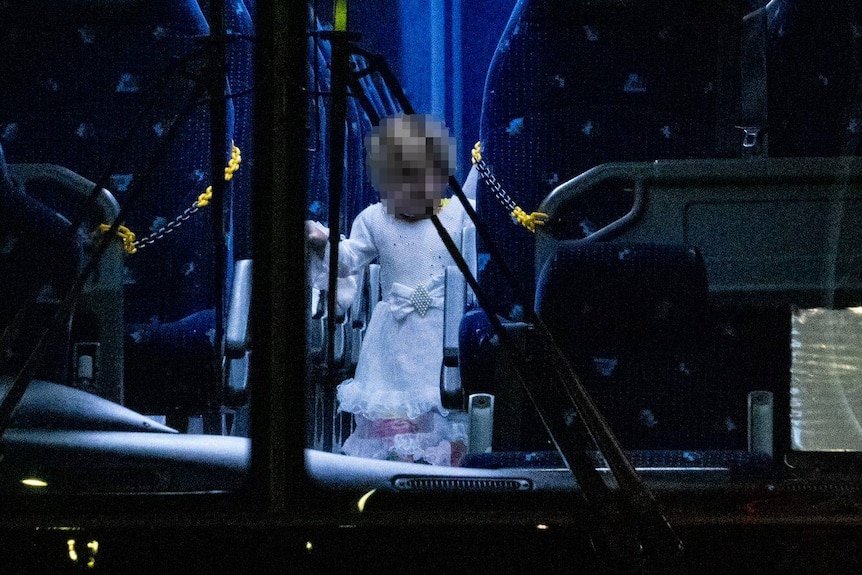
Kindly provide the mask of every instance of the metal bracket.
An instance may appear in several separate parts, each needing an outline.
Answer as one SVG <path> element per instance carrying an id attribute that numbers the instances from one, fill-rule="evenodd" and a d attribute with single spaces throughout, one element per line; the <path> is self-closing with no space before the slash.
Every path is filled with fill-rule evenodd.
<path id="1" fill-rule="evenodd" d="M 761 129 L 760 127 L 752 126 L 735 126 L 744 132 L 743 141 L 743 148 L 749 149 L 757 146 Z"/>

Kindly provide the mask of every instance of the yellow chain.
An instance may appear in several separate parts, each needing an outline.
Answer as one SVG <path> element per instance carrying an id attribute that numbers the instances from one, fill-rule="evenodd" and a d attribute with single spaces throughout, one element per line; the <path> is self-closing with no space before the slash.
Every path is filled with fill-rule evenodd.
<path id="1" fill-rule="evenodd" d="M 478 162 L 482 161 L 481 150 L 481 142 L 477 141 L 473 148 L 471 152 L 472 164 L 476 165 Z"/>
<path id="2" fill-rule="evenodd" d="M 536 226 L 544 225 L 548 218 L 548 214 L 541 212 L 537 212 L 527 213 L 515 203 L 494 177 L 489 168 L 482 159 L 481 152 L 481 142 L 477 142 L 473 148 L 471 154 L 472 163 L 476 166 L 479 173 L 482 178 L 494 192 L 500 202 L 506 207 L 510 209 L 510 215 L 514 221 L 518 223 L 534 234 Z"/>
<path id="3" fill-rule="evenodd" d="M 224 179 L 229 182 L 232 179 L 233 175 L 239 168 L 242 159 L 240 150 L 237 146 L 233 145 L 232 146 L 231 158 L 224 170 L 225 174 Z M 204 193 L 200 194 L 197 201 L 194 205 L 194 207 L 204 207 L 208 205 L 212 195 L 212 186 L 208 186 Z"/>
<path id="4" fill-rule="evenodd" d="M 119 226 L 117 230 L 117 237 L 122 239 L 125 252 L 130 255 L 136 253 L 140 242 L 136 239 L 136 235 L 128 228 L 124 226 Z M 225 181 L 230 181 L 235 173 L 239 168 L 242 160 L 240 148 L 232 144 L 231 157 L 227 165 L 224 170 L 224 177 Z M 187 213 L 209 205 L 212 195 L 212 186 L 208 186 L 204 193 L 200 194 Z M 171 231 L 177 227 L 179 218 L 173 221 L 174 227 L 169 224 L 162 228 Z M 111 229 L 111 225 L 105 224 L 100 224 L 100 231 L 103 233 Z"/>
<path id="5" fill-rule="evenodd" d="M 510 214 L 511 217 L 531 232 L 535 232 L 535 227 L 538 225 L 544 225 L 548 218 L 547 213 L 539 212 L 533 212 L 529 214 L 525 213 L 520 207 L 516 207 Z"/>
<path id="6" fill-rule="evenodd" d="M 136 241 L 136 236 L 130 229 L 125 226 L 120 225 L 117 229 L 117 235 L 123 242 L 124 249 L 127 254 L 133 254 L 137 252 Z M 101 224 L 99 230 L 103 233 L 109 231 L 112 226 L 108 224 Z"/>

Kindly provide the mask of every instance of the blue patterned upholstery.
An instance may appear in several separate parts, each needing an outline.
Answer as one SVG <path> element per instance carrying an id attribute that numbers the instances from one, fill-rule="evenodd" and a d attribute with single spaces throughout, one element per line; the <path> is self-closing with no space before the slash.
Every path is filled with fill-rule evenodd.
<path id="1" fill-rule="evenodd" d="M 199 5 L 193 0 L 74 0 L 62 3 L 24 0 L 7 9 L 2 27 L 4 36 L 4 76 L 15 79 L 15 88 L 0 92 L 0 139 L 11 162 L 47 162 L 62 165 L 110 189 L 126 211 L 124 221 L 140 238 L 158 229 L 191 206 L 211 181 L 209 110 L 209 96 L 206 83 L 206 37 L 210 31 Z M 214 308 L 225 287 L 214 284 L 216 263 L 212 241 L 213 234 L 212 209 L 201 209 L 176 232 L 126 258 L 126 321 L 133 326 L 173 322 Z M 127 349 L 126 376 L 133 406 L 136 381 L 141 389 L 154 380 L 162 381 L 169 391 L 176 379 L 168 365 L 153 373 L 148 363 L 135 365 L 136 352 Z M 234 104 L 229 98 L 225 105 L 229 140 L 234 138 Z M 169 403 L 201 404 L 210 398 L 164 396 Z M 242 203 L 231 195 L 232 185 L 227 186 L 226 208 Z M 245 11 L 232 15 L 247 27 L 250 21 Z M 247 173 L 238 179 L 246 194 L 248 187 Z M 246 78 L 231 77 L 231 86 L 243 84 Z M 247 139 L 251 129 L 245 125 L 241 137 Z M 134 347 L 136 340 L 132 333 L 128 344 Z M 225 142 L 225 165 L 230 154 Z M 205 360 L 215 366 L 213 356 Z"/>
<path id="2" fill-rule="evenodd" d="M 730 391 L 736 386 L 721 377 L 724 369 L 715 358 L 717 341 L 708 296 L 706 270 L 699 251 L 678 246 L 563 242 L 543 270 L 538 283 L 536 309 L 625 448 L 630 449 L 745 449 L 745 392 L 736 397 Z"/>
<path id="3" fill-rule="evenodd" d="M 829 2 L 816 2 L 801 0 L 778 0 L 770 10 L 767 39 L 770 155 L 778 157 L 859 155 L 862 132 L 862 20 L 862 7 L 856 0 L 836 0 Z"/>
<path id="4" fill-rule="evenodd" d="M 761 1 L 700 2 L 685 0 L 655 3 L 606 1 L 571 3 L 546 0 L 520 0 L 499 45 L 487 77 L 481 125 L 482 154 L 506 189 L 528 213 L 556 186 L 604 162 L 663 159 L 732 157 L 744 154 L 740 129 L 744 94 L 754 82 L 742 73 L 743 14 L 766 3 Z M 757 73 L 765 75 L 768 154 L 772 156 L 829 156 L 858 153 L 862 127 L 862 11 L 854 0 L 824 3 L 799 0 L 778 0 L 769 3 L 763 41 L 767 66 Z M 495 234 L 504 255 L 520 269 L 525 289 L 530 296 L 534 290 L 533 236 L 516 227 L 483 183 L 478 188 L 478 209 Z M 550 223 L 556 238 L 581 238 L 625 215 L 631 204 L 631 192 L 614 186 L 579 203 L 564 220 Z M 488 265 L 480 280 L 493 294 L 504 314 L 512 300 L 493 265 Z"/>
<path id="5" fill-rule="evenodd" d="M 248 2 L 241 0 L 224 0 L 223 22 L 226 38 L 225 49 L 229 95 L 234 114 L 232 140 L 242 150 L 243 162 L 242 169 L 236 173 L 231 182 L 232 191 L 231 202 L 227 204 L 225 217 L 231 232 L 232 243 L 229 247 L 232 251 L 228 261 L 252 257 L 251 237 L 252 233 L 251 210 L 251 191 L 254 156 L 252 144 L 254 95 L 256 90 L 253 51 L 255 30 Z M 202 12 L 212 18 L 210 0 L 199 0 Z"/>
<path id="6" fill-rule="evenodd" d="M 401 108 L 395 101 L 388 88 L 377 74 L 363 76 L 359 79 L 360 93 L 347 99 L 345 184 L 341 209 L 341 229 L 343 234 L 349 234 L 349 227 L 360 211 L 369 205 L 378 201 L 378 195 L 371 185 L 366 173 L 364 139 L 371 132 L 373 115 L 382 118 L 401 113 Z M 328 143 L 329 98 L 322 96 L 330 91 L 329 63 L 331 56 L 331 48 L 328 40 L 312 36 L 308 43 L 308 65 L 306 83 L 310 93 L 306 126 L 308 157 L 307 218 L 323 222 L 328 220 L 329 176 L 329 149 Z M 358 55 L 352 55 L 350 65 L 352 71 L 365 70 L 368 66 L 366 59 Z M 319 32 L 327 30 L 327 26 L 321 24 L 310 14 L 308 27 Z M 371 106 L 371 114 L 365 109 L 365 105 Z"/>
<path id="7" fill-rule="evenodd" d="M 725 155 L 715 122 L 727 104 L 722 75 L 732 37 L 728 37 L 733 15 L 716 4 L 680 0 L 658 3 L 591 2 L 577 4 L 539 0 L 520 0 L 497 49 L 487 77 L 481 124 L 484 158 L 519 205 L 529 214 L 553 188 L 598 164 L 613 161 L 701 157 Z M 532 235 L 516 227 L 483 182 L 478 189 L 478 210 L 494 232 L 504 255 L 520 269 L 524 288 L 531 297 L 534 287 Z M 629 190 L 611 189 L 604 200 L 582 207 L 560 233 L 573 238 L 582 237 L 625 214 L 632 202 Z M 501 303 L 511 301 L 492 263 L 480 279 Z"/>
<path id="8" fill-rule="evenodd" d="M 665 158 L 732 157 L 742 154 L 739 124 L 742 92 L 740 30 L 743 14 L 768 4 L 764 1 L 631 3 L 607 1 L 569 3 L 546 0 L 520 0 L 500 42 L 486 82 L 482 122 L 483 155 L 501 182 L 523 208 L 531 212 L 557 185 L 601 163 Z M 783 306 L 707 308 L 704 281 L 690 259 L 665 248 L 639 246 L 636 269 L 619 259 L 620 244 L 577 248 L 564 242 L 539 281 L 536 305 L 627 448 L 745 449 L 746 395 L 754 389 L 774 392 L 776 405 L 789 405 L 790 311 Z M 828 2 L 773 0 L 766 12 L 764 42 L 768 155 L 776 157 L 859 155 L 862 151 L 862 10 L 855 0 Z M 501 392 L 501 378 L 495 378 L 493 334 L 482 311 L 467 315 L 461 329 L 462 377 L 471 391 Z M 514 226 L 485 185 L 479 184 L 477 205 L 511 265 L 519 270 L 529 297 L 533 292 L 533 236 Z M 630 206 L 629 191 L 610 187 L 604 199 L 591 194 L 589 204 L 582 202 L 564 220 L 549 223 L 557 239 L 578 239 L 623 216 Z M 511 316 L 513 298 L 491 261 L 479 277 L 499 312 Z M 673 324 L 655 321 L 656 306 L 664 295 L 679 299 L 694 315 Z M 787 436 L 789 421 L 776 419 L 775 437 Z M 511 408 L 516 418 L 529 418 L 530 409 Z M 540 425 L 534 424 L 534 435 L 545 437 Z"/>

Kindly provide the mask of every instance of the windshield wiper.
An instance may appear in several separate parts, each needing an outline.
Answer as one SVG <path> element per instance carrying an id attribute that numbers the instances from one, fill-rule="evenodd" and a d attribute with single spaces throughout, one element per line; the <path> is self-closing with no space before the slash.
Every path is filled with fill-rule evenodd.
<path id="1" fill-rule="evenodd" d="M 659 508 L 658 503 L 623 451 L 607 422 L 594 403 L 546 326 L 535 313 L 532 305 L 524 305 L 531 327 L 526 354 L 514 344 L 499 318 L 492 311 L 487 298 L 446 229 L 435 214 L 431 219 L 441 239 L 487 315 L 496 334 L 515 362 L 515 371 L 553 442 L 577 481 L 582 498 L 594 514 L 596 529 L 592 534 L 597 555 L 615 567 L 630 570 L 639 569 L 649 559 L 668 561 L 679 556 L 683 548 L 682 543 Z M 339 79 L 339 85 L 346 84 L 365 109 L 372 123 L 379 123 L 380 118 L 367 98 L 359 80 L 362 76 L 377 72 L 389 88 L 405 114 L 413 114 L 414 110 L 399 83 L 382 57 L 350 45 L 348 33 L 331 33 L 327 36 L 335 44 L 347 44 L 350 50 L 333 49 L 332 54 L 346 58 L 350 54 L 362 56 L 368 64 L 366 69 L 349 73 L 346 66 L 332 65 L 332 74 L 347 73 L 347 79 Z M 449 183 L 516 296 L 523 304 L 527 301 L 519 283 L 506 264 L 494 241 L 454 177 L 449 177 Z M 595 445 L 604 458 L 618 488 L 618 496 L 606 483 L 587 454 L 589 445 Z M 333 98 L 345 101 L 348 93 L 334 94 Z M 334 276 L 336 267 L 330 265 L 330 274 Z"/>

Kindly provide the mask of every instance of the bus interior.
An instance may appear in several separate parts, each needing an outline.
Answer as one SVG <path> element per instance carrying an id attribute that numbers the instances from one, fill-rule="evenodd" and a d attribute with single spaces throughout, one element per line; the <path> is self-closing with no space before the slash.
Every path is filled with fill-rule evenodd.
<path id="1" fill-rule="evenodd" d="M 252 0 L 26 0 L 3 3 L 4 90 L 0 91 L 1 276 L 0 495 L 12 524 L 88 524 L 106 541 L 106 528 L 81 507 L 126 510 L 132 528 L 159 523 L 140 509 L 177 507 L 174 537 L 211 504 L 239 531 L 313 526 L 330 547 L 323 564 L 303 547 L 300 565 L 334 565 L 351 554 L 374 564 L 360 544 L 337 548 L 346 526 L 421 527 L 488 525 L 544 531 L 555 525 L 589 533 L 587 551 L 609 569 L 640 570 L 648 559 L 702 561 L 714 527 L 797 525 L 809 530 L 859 526 L 862 431 L 862 11 L 855 1 L 743 0 L 640 2 L 632 0 L 476 0 L 257 3 Z M 443 209 L 423 221 L 447 256 L 431 306 L 442 324 L 434 373 L 436 410 L 462 433 L 463 454 L 451 443 L 441 465 L 410 457 L 365 458 L 344 453 L 358 419 L 339 404 L 339 386 L 355 376 L 378 306 L 388 306 L 390 282 L 383 254 L 342 277 L 331 264 L 315 284 L 302 222 L 328 230 L 328 263 L 337 263 L 339 245 L 357 236 L 358 216 L 383 200 L 366 161 L 370 139 L 387 119 L 421 115 L 445 123 L 457 152 Z M 764 568 L 808 557 L 801 541 L 760 557 L 757 548 L 771 537 L 758 531 L 740 557 Z M 81 568 L 98 559 L 92 547 L 37 560 Z M 446 209 L 463 211 L 466 226 L 453 239 L 440 222 Z M 457 565 L 505 570 L 512 553 Z M 823 546 L 847 545 L 845 532 Z"/>

